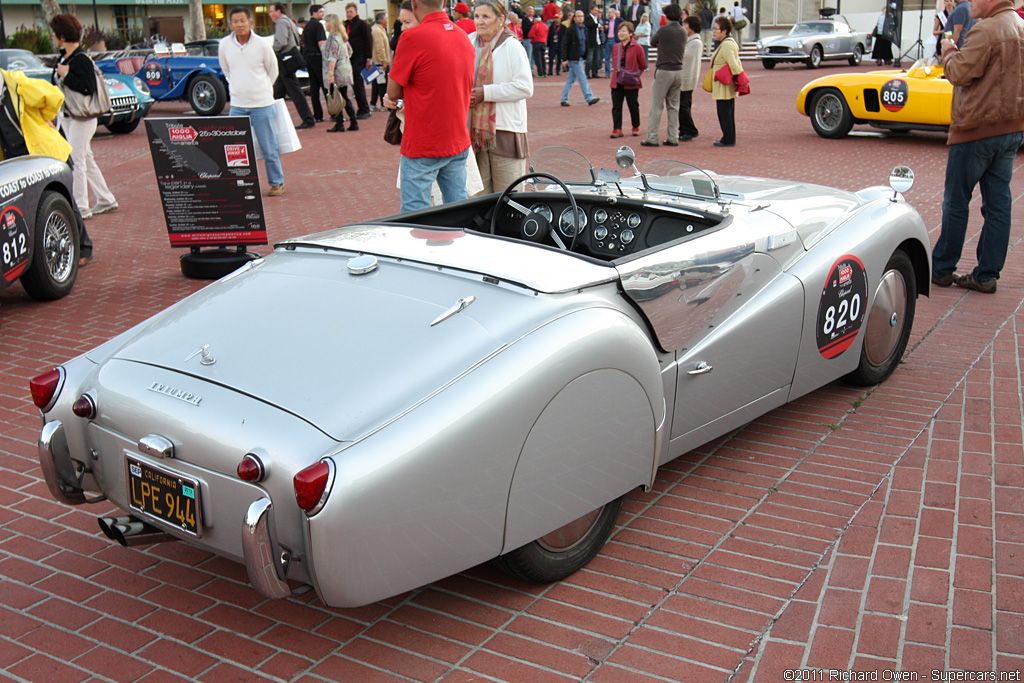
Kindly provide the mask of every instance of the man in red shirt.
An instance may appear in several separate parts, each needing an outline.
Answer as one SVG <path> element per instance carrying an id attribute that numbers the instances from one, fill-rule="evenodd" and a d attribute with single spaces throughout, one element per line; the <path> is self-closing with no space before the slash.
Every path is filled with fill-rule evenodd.
<path id="1" fill-rule="evenodd" d="M 443 0 L 412 0 L 413 12 L 421 24 L 402 33 L 400 49 L 396 51 L 391 68 L 386 105 L 395 109 L 397 101 L 404 98 L 405 124 L 401 146 L 401 212 L 429 207 L 432 182 L 437 181 L 445 203 L 466 199 L 466 164 L 470 141 L 467 123 L 471 93 L 475 74 L 475 51 L 466 34 L 453 23 L 442 10 Z"/>
<path id="2" fill-rule="evenodd" d="M 546 23 L 555 17 L 556 14 L 560 9 L 558 4 L 553 0 L 549 0 L 543 7 L 542 20 Z"/>
<path id="3" fill-rule="evenodd" d="M 464 2 L 458 2 L 453 9 L 453 16 L 455 20 L 455 24 L 464 30 L 467 35 L 476 31 L 475 23 L 472 18 L 469 6 Z"/>

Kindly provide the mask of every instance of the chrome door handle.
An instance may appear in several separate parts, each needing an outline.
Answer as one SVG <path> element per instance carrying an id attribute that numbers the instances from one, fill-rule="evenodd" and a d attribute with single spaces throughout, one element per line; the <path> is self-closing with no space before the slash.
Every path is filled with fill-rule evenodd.
<path id="1" fill-rule="evenodd" d="M 713 371 L 713 367 L 707 363 L 702 361 L 696 367 L 696 368 L 687 372 L 688 375 L 698 375 L 707 374 Z"/>

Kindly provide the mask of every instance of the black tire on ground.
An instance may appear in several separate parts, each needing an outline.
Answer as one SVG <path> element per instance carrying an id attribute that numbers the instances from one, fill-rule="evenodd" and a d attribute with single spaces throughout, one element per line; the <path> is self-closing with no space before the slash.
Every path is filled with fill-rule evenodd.
<path id="1" fill-rule="evenodd" d="M 180 255 L 179 261 L 182 274 L 186 277 L 197 279 L 218 279 L 234 271 L 248 262 L 259 258 L 259 254 L 251 252 L 220 248 Z"/>
<path id="2" fill-rule="evenodd" d="M 912 328 L 916 307 L 916 279 L 913 264 L 906 252 L 898 249 L 889 259 L 879 283 L 865 324 L 863 345 L 858 367 L 842 379 L 848 383 L 859 386 L 871 386 L 886 380 L 901 362 Z"/>
<path id="3" fill-rule="evenodd" d="M 561 580 L 585 566 L 601 549 L 614 529 L 623 501 L 621 497 L 538 539 L 493 560 L 493 564 L 502 571 L 523 580 L 538 583 L 546 583 Z"/>
<path id="4" fill-rule="evenodd" d="M 57 192 L 48 191 L 41 195 L 35 223 L 32 262 L 21 278 L 21 282 L 28 295 L 39 300 L 53 300 L 61 298 L 70 292 L 77 277 L 79 254 L 79 232 L 74 212 L 68 200 Z"/>
<path id="5" fill-rule="evenodd" d="M 814 93 L 810 99 L 810 105 L 807 110 L 811 120 L 812 126 L 816 133 L 823 138 L 834 139 L 845 137 L 851 130 L 854 122 L 852 114 L 843 94 L 837 88 L 825 88 Z"/>
<path id="6" fill-rule="evenodd" d="M 114 134 L 128 134 L 134 131 L 139 125 L 141 123 L 141 119 L 136 119 L 132 121 L 113 122 L 113 123 L 105 124 L 107 129 Z"/>
<path id="7" fill-rule="evenodd" d="M 853 56 L 850 57 L 848 61 L 851 66 L 858 66 L 861 62 L 863 57 L 864 51 L 863 47 L 859 44 L 854 46 L 854 51 Z"/>
<path id="8" fill-rule="evenodd" d="M 209 74 L 201 74 L 194 77 L 188 86 L 187 97 L 189 103 L 196 114 L 203 116 L 218 116 L 223 110 L 227 101 L 227 92 L 225 86 L 216 76 Z"/>
<path id="9" fill-rule="evenodd" d="M 819 67 L 823 58 L 823 50 L 819 45 L 815 45 L 812 49 L 806 61 L 808 68 L 815 69 Z"/>
<path id="10" fill-rule="evenodd" d="M 770 70 L 775 68 L 777 62 L 775 60 L 767 59 L 762 59 L 762 64 L 764 68 Z"/>

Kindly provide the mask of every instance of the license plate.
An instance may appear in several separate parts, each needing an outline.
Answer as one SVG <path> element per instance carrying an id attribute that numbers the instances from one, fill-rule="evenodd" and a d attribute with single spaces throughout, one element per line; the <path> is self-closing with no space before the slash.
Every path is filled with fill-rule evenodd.
<path id="1" fill-rule="evenodd" d="M 149 517 L 154 518 L 192 535 L 200 536 L 201 523 L 200 516 L 199 486 L 197 481 L 173 472 L 146 463 L 128 456 L 127 460 L 128 501 L 131 508 Z"/>

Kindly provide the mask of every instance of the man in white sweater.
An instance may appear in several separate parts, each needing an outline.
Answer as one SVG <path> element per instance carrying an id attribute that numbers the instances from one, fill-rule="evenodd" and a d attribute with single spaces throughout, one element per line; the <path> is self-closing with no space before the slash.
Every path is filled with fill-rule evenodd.
<path id="1" fill-rule="evenodd" d="M 277 138 L 274 127 L 275 110 L 273 92 L 273 84 L 278 75 L 278 63 L 271 40 L 255 34 L 252 30 L 253 20 L 251 10 L 247 7 L 234 7 L 228 19 L 233 33 L 221 39 L 219 49 L 219 62 L 230 87 L 230 116 L 248 116 L 263 155 L 270 189 L 267 196 L 281 196 L 285 191 L 283 170 L 280 163 Z"/>

